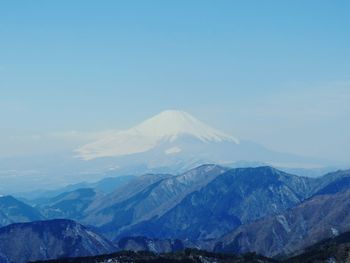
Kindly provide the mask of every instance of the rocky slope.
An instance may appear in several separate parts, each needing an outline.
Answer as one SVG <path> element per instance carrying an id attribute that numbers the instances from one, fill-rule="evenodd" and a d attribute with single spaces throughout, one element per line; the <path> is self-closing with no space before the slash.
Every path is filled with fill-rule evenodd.
<path id="1" fill-rule="evenodd" d="M 252 251 L 268 256 L 275 256 L 281 254 L 288 254 L 306 247 L 321 240 L 325 239 L 343 232 L 350 230 L 350 190 L 330 195 L 318 195 L 283 213 L 265 218 L 249 224 L 243 225 L 221 238 L 216 244 L 215 251 L 220 251 L 242 253 Z"/>
<path id="2" fill-rule="evenodd" d="M 166 213 L 179 203 L 189 194 L 200 189 L 219 175 L 225 172 L 228 169 L 215 165 L 204 165 L 180 175 L 175 176 L 167 175 L 150 175 L 142 176 L 132 183 L 126 186 L 123 190 L 119 190 L 93 203 L 85 212 L 87 216 L 82 222 L 97 226 L 102 233 L 111 238 L 115 238 L 122 229 L 128 226 Z"/>
<path id="3" fill-rule="evenodd" d="M 70 220 L 51 220 L 49 221 L 39 221 L 27 223 L 18 223 L 7 226 L 0 229 L 0 262 L 19 263 L 37 260 L 55 259 L 65 257 L 89 256 L 93 255 L 110 253 L 116 250 L 114 246 L 110 242 L 83 226 Z"/>
<path id="4" fill-rule="evenodd" d="M 350 262 L 350 232 L 346 232 L 338 236 L 322 241 L 304 249 L 302 251 L 298 251 L 296 256 L 292 256 L 283 261 L 289 263 L 301 263 L 324 262 L 337 262 L 341 263 Z"/>
<path id="5" fill-rule="evenodd" d="M 312 189 L 311 179 L 290 175 L 269 167 L 260 167 L 256 168 L 251 168 L 233 169 L 221 174 L 217 176 L 207 184 L 190 193 L 174 206 L 165 213 L 159 215 L 138 224 L 134 224 L 122 232 L 121 236 L 130 236 L 139 235 L 160 238 L 173 238 L 194 240 L 212 238 L 216 238 L 241 225 L 270 214 L 276 214 L 298 204 L 308 197 Z"/>

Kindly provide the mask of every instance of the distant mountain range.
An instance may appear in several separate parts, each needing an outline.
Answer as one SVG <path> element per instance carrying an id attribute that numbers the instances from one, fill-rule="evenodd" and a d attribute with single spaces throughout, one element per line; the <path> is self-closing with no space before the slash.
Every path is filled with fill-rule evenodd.
<path id="1" fill-rule="evenodd" d="M 262 217 L 266 215 L 278 213 L 296 205 L 303 201 L 307 197 L 312 187 L 311 179 L 286 174 L 269 167 L 254 168 L 233 169 L 220 174 L 199 189 L 188 194 L 180 201 L 170 209 L 156 215 L 149 219 L 136 224 L 134 223 L 119 234 L 120 236 L 137 235 L 141 235 L 160 238 L 174 238 L 195 240 L 199 240 L 211 238 L 216 238 L 241 225 Z"/>
<path id="2" fill-rule="evenodd" d="M 45 217 L 36 209 L 18 200 L 11 196 L 0 196 L 0 227 L 14 223 L 21 222 L 28 222 L 40 220 Z"/>
<path id="3" fill-rule="evenodd" d="M 83 211 L 92 203 L 94 199 L 98 197 L 98 195 L 93 188 L 81 188 L 73 191 L 60 194 L 56 197 L 50 198 L 44 202 L 44 201 L 37 207 L 41 212 L 47 219 L 64 218 L 68 218 L 72 219 L 77 220 L 81 219 Z"/>
<path id="4" fill-rule="evenodd" d="M 55 197 L 61 194 L 74 191 L 79 189 L 86 188 L 94 189 L 95 192 L 103 194 L 109 193 L 126 184 L 138 177 L 130 175 L 126 176 L 108 177 L 104 178 L 95 182 L 83 182 L 72 184 L 62 187 L 56 188 L 52 190 L 44 190 L 28 191 L 15 194 L 17 196 L 25 199 L 32 204 L 37 205 L 47 201 L 47 199 Z"/>
<path id="5" fill-rule="evenodd" d="M 60 224 L 62 232 L 64 224 L 76 226 L 84 238 L 73 239 L 82 242 L 81 246 L 85 246 L 85 230 L 92 233 L 93 237 L 103 236 L 107 238 L 111 250 L 145 250 L 157 253 L 180 251 L 187 247 L 199 248 L 222 253 L 246 253 L 255 252 L 268 257 L 285 257 L 303 252 L 305 248 L 322 240 L 333 237 L 350 230 L 350 170 L 338 171 L 316 178 L 303 177 L 289 174 L 268 166 L 232 169 L 212 164 L 197 167 L 179 175 L 165 174 L 146 174 L 142 176 L 129 178 L 121 184 L 116 184 L 115 190 L 103 192 L 97 190 L 100 184 L 95 184 L 95 188 L 81 188 L 61 193 L 53 197 L 43 198 L 33 207 L 10 196 L 0 197 L 0 218 L 4 229 L 12 229 L 12 223 L 35 221 L 24 225 L 30 228 L 37 220 L 61 218 L 62 221 L 37 221 L 57 223 L 39 223 L 40 237 L 45 237 L 38 246 L 26 243 L 25 249 L 36 251 L 46 242 L 46 232 L 56 231 L 53 225 L 47 228 L 47 224 Z M 22 231 L 16 230 L 21 224 L 15 224 L 12 238 L 4 234 L 9 241 L 14 243 L 17 238 L 23 239 Z M 107 253 L 99 250 L 89 250 L 90 254 Z M 11 252 L 3 248 L 0 252 L 6 255 Z M 36 232 L 27 238 L 36 240 Z M 74 256 L 80 256 L 84 253 L 77 252 Z M 36 257 L 43 256 L 38 251 Z M 70 238 L 63 243 L 70 242 Z"/>
<path id="6" fill-rule="evenodd" d="M 312 197 L 327 193 L 336 193 L 347 188 L 345 183 L 348 179 L 348 171 L 344 171 L 328 174 L 320 178 L 308 178 L 288 174 L 270 167 L 242 168 L 231 169 L 215 165 L 204 165 L 179 175 L 161 174 L 148 174 L 134 179 L 124 186 L 108 194 L 102 195 L 96 195 L 93 189 L 82 189 L 62 194 L 54 198 L 48 199 L 47 203 L 37 207 L 49 218 L 61 217 L 77 220 L 84 224 L 94 226 L 95 230 L 111 239 L 118 240 L 123 237 L 134 236 L 142 236 L 161 239 L 185 239 L 196 240 L 215 239 L 243 225 L 269 215 L 278 215 L 289 209 L 305 203 Z M 51 217 L 47 212 L 51 210 Z"/>

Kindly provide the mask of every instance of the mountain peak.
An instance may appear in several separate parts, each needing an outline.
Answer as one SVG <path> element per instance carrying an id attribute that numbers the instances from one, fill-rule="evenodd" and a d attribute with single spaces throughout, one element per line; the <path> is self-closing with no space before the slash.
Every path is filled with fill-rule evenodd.
<path id="1" fill-rule="evenodd" d="M 192 126 L 198 122 L 194 117 L 187 113 L 183 111 L 175 110 L 166 110 L 146 120 L 137 126 L 135 128 L 144 132 L 150 132 L 153 136 L 176 135 L 182 132 L 186 132 Z"/>
<path id="2" fill-rule="evenodd" d="M 197 119 L 185 111 L 177 110 L 169 109 L 171 110 L 165 110 L 152 117 L 145 121 L 154 121 L 169 122 L 173 122 L 179 124 L 185 124 L 191 122 L 198 121 Z"/>
<path id="3" fill-rule="evenodd" d="M 164 117 L 169 119 L 172 118 L 176 119 L 181 118 L 191 117 L 191 115 L 186 112 L 181 110 L 169 109 L 170 110 L 165 110 L 159 113 L 152 118 L 159 117 Z"/>
<path id="4" fill-rule="evenodd" d="M 227 140 L 234 141 L 237 143 L 239 142 L 234 138 L 210 127 L 197 119 L 191 115 L 183 111 L 173 110 L 166 110 L 143 122 L 134 128 L 134 129 L 143 134 L 147 134 L 149 136 L 160 137 L 164 138 L 168 137 L 171 141 L 175 140 L 179 135 L 183 135 L 185 134 L 194 136 L 199 139 L 203 141 L 220 141 Z"/>
<path id="5" fill-rule="evenodd" d="M 173 142 L 181 136 L 184 135 L 191 136 L 203 142 L 214 142 L 229 141 L 237 144 L 239 143 L 237 139 L 213 128 L 205 124 L 186 112 L 177 110 L 166 110 L 144 121 L 138 125 L 127 130 L 115 132 L 104 138 L 95 142 L 83 146 L 77 150 L 80 157 L 86 160 L 93 159 L 100 157 L 104 157 L 119 156 L 145 152 L 154 148 L 160 143 L 166 141 Z"/>

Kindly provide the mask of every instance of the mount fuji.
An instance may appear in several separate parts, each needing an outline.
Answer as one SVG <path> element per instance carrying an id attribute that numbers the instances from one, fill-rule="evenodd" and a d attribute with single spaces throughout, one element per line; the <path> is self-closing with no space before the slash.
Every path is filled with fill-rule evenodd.
<path id="1" fill-rule="evenodd" d="M 316 168 L 323 172 L 324 168 L 328 166 L 335 166 L 332 162 L 284 153 L 272 151 L 254 142 L 242 140 L 211 127 L 185 112 L 174 110 L 167 110 L 156 115 L 127 130 L 102 132 L 96 139 L 92 139 L 79 146 L 74 146 L 62 152 L 41 155 L 0 158 L 1 173 L 6 175 L 2 177 L 4 188 L 0 188 L 0 194 L 8 194 L 22 192 L 26 192 L 28 187 L 32 189 L 53 189 L 59 185 L 63 187 L 68 184 L 74 184 L 84 181 L 94 182 L 107 177 L 123 175 L 139 175 L 147 173 L 164 173 L 179 174 L 200 165 L 211 163 L 229 167 L 254 167 L 264 165 L 271 165 L 285 171 L 300 174 L 308 175 L 309 171 Z M 23 183 L 23 188 L 17 184 L 19 176 Z"/>
<path id="2" fill-rule="evenodd" d="M 164 150 L 164 154 L 168 155 L 173 154 L 178 154 L 184 150 L 180 147 L 182 141 L 185 137 L 190 138 L 202 143 L 218 143 L 223 142 L 239 144 L 237 139 L 222 132 L 214 129 L 198 120 L 186 112 L 173 110 L 166 110 L 155 116 L 128 130 L 115 132 L 104 138 L 83 146 L 77 150 L 79 156 L 85 160 L 89 160 L 104 157 L 120 156 L 141 153 L 149 151 L 163 145 L 169 145 L 170 148 Z"/>
<path id="3" fill-rule="evenodd" d="M 197 119 L 185 111 L 167 110 L 158 114 L 127 130 L 113 132 L 98 140 L 94 141 L 82 146 L 75 150 L 78 158 L 89 162 L 93 162 L 102 159 L 113 161 L 116 166 L 122 170 L 126 167 L 142 167 L 144 171 L 159 172 L 179 172 L 204 163 L 214 163 L 227 165 L 243 161 L 251 166 L 254 163 L 264 163 L 277 166 L 294 167 L 307 167 L 320 165 L 319 161 L 312 159 L 289 154 L 276 152 L 269 150 L 258 144 L 248 141 L 241 141 L 234 137 L 211 127 Z"/>

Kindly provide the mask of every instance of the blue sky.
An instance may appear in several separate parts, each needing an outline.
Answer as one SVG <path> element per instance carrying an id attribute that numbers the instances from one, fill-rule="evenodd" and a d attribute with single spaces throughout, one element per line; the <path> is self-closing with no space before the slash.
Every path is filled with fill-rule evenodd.
<path id="1" fill-rule="evenodd" d="M 35 152 L 41 135 L 78 131 L 84 132 L 126 128 L 165 109 L 179 109 L 187 111 L 200 119 L 237 137 L 257 141 L 270 148 L 281 151 L 347 161 L 350 154 L 350 62 L 350 1 L 224 1 L 132 1 L 2 1 L 0 7 L 0 156 Z M 54 142 L 49 144 L 45 141 L 43 148 L 56 147 L 62 143 Z"/>

